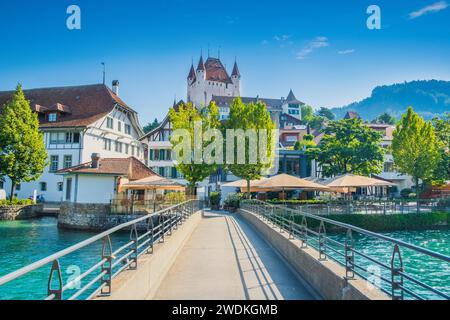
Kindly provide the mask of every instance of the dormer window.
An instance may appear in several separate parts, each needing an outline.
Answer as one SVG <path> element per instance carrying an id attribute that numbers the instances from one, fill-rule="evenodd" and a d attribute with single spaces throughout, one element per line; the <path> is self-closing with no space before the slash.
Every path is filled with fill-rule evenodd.
<path id="1" fill-rule="evenodd" d="M 51 122 L 56 122 L 57 120 L 57 113 L 55 112 L 51 112 L 53 113 L 48 113 L 48 121 Z"/>

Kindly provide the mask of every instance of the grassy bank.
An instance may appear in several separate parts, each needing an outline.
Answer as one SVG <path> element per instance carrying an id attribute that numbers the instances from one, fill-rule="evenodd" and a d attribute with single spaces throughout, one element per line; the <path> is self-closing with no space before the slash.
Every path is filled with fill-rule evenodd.
<path id="1" fill-rule="evenodd" d="M 420 230 L 447 227 L 450 225 L 450 213 L 446 212 L 432 212 L 428 213 L 392 214 L 387 215 L 375 214 L 340 214 L 323 216 L 329 219 L 356 226 L 368 230 L 376 232 L 382 232 L 404 230 Z M 307 219 L 308 227 L 315 229 L 319 227 L 319 222 L 314 219 Z M 339 231 L 339 229 L 328 224 L 324 225 L 328 231 Z M 297 223 L 301 223 L 301 216 L 296 216 L 295 219 Z"/>

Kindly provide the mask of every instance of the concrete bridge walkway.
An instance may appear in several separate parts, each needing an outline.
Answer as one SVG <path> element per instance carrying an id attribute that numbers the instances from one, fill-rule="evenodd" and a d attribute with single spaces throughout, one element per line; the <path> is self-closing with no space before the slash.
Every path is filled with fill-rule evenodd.
<path id="1" fill-rule="evenodd" d="M 314 299 L 315 297 L 305 283 L 285 262 L 251 226 L 237 215 L 220 212 L 205 211 L 203 218 L 190 237 L 158 289 L 153 299 L 165 299 L 169 300 L 182 299 L 193 300 L 200 299 L 249 300 Z"/>

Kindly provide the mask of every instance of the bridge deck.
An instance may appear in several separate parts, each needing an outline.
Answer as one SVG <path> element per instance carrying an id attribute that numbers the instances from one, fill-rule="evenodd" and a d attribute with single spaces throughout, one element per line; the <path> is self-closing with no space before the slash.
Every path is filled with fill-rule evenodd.
<path id="1" fill-rule="evenodd" d="M 282 258 L 242 219 L 237 216 L 221 212 L 217 213 L 205 211 L 205 215 L 178 256 L 158 290 L 155 298 L 172 300 L 177 299 L 195 300 L 200 299 L 210 299 L 247 300 L 314 299 L 314 297 L 303 283 L 286 264 Z"/>

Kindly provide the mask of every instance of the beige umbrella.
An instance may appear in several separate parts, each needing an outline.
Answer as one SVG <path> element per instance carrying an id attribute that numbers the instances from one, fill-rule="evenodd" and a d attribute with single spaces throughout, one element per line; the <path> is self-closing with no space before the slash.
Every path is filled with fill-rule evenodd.
<path id="1" fill-rule="evenodd" d="M 255 189 L 263 188 L 261 189 L 280 190 L 305 189 L 310 190 L 325 191 L 329 191 L 328 187 L 317 183 L 286 174 L 279 174 L 268 179 L 258 184 Z"/>
<path id="2" fill-rule="evenodd" d="M 344 174 L 346 175 L 339 176 L 333 179 L 331 182 L 327 183 L 327 186 L 331 188 L 354 187 L 360 187 L 381 186 L 391 186 L 395 183 L 388 182 L 383 180 L 362 176 L 351 174 Z"/>
<path id="3" fill-rule="evenodd" d="M 396 184 L 390 182 L 378 179 L 362 176 L 351 174 L 346 174 L 334 178 L 331 182 L 327 183 L 327 186 L 333 190 L 340 193 L 350 193 L 354 188 L 361 187 L 370 187 L 387 186 L 391 186 Z"/>
<path id="4" fill-rule="evenodd" d="M 182 184 L 176 181 L 159 176 L 155 175 L 138 180 L 126 183 L 121 186 L 122 189 L 141 190 L 163 190 L 184 191 L 186 187 Z"/>

